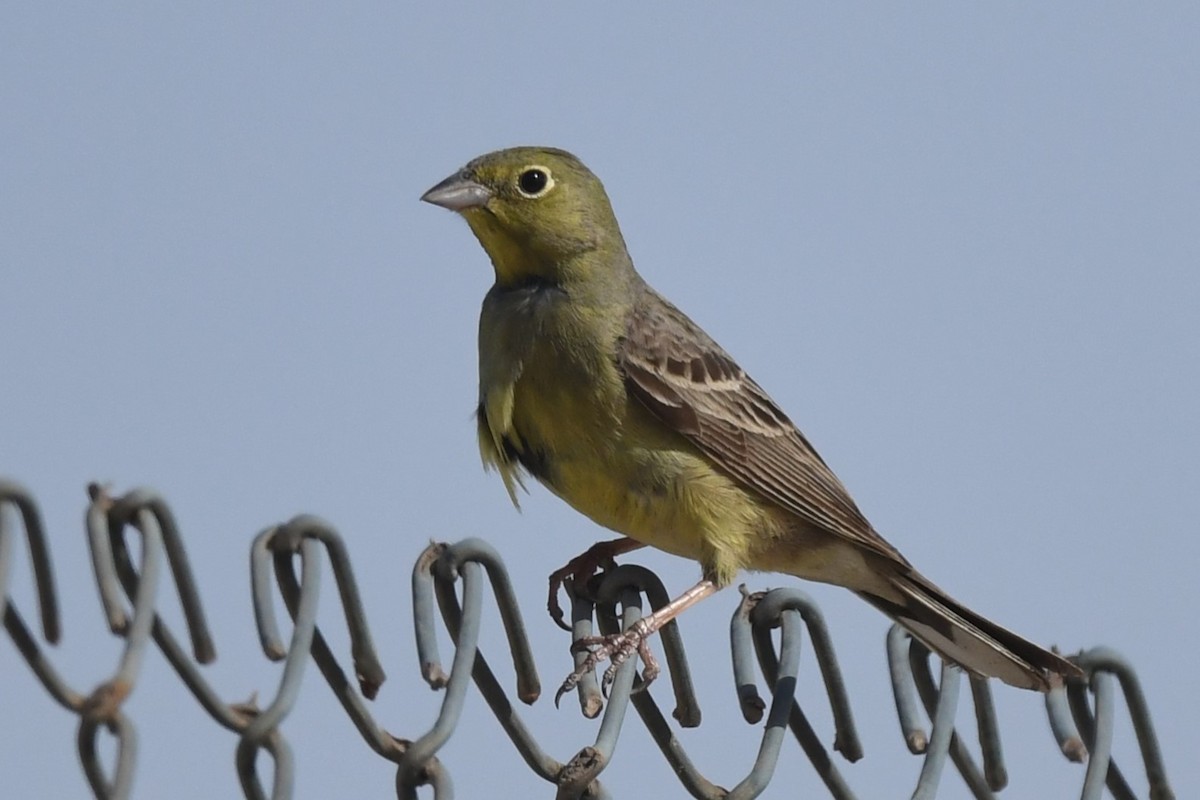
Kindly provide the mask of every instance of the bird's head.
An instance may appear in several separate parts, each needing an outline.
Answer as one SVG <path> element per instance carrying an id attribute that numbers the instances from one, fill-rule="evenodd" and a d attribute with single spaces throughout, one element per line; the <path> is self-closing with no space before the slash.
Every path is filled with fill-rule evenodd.
<path id="1" fill-rule="evenodd" d="M 612 254 L 626 260 L 624 243 L 606 193 L 599 179 L 571 153 L 547 147 L 517 147 L 482 155 L 427 191 L 420 199 L 462 214 L 494 264 L 498 284 L 511 285 L 531 280 L 543 280 L 558 284 L 589 278 L 590 266 L 609 259 L 585 258 L 590 253 Z"/>

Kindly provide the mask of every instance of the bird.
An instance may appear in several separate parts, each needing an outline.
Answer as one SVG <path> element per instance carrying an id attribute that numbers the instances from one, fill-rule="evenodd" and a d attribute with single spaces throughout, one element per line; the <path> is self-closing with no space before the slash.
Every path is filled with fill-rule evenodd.
<path id="1" fill-rule="evenodd" d="M 657 673 L 645 639 L 685 610 L 729 584 L 743 571 L 781 573 L 847 588 L 891 618 L 932 651 L 971 674 L 998 679 L 1018 688 L 1044 691 L 1083 674 L 1075 664 L 972 611 L 926 578 L 867 521 L 847 490 L 795 424 L 729 354 L 683 312 L 653 289 L 634 267 L 606 190 L 596 175 L 573 154 L 553 147 L 506 148 L 477 157 L 424 193 L 420 199 L 462 216 L 492 263 L 495 281 L 483 300 L 478 329 L 479 391 L 476 415 L 479 448 L 485 466 L 498 472 L 514 504 L 529 475 L 585 516 L 623 536 L 597 544 L 550 577 L 552 599 L 557 581 L 639 547 L 650 546 L 700 563 L 701 581 L 621 634 L 603 638 L 581 670 L 609 657 L 614 667 L 636 652 Z"/>

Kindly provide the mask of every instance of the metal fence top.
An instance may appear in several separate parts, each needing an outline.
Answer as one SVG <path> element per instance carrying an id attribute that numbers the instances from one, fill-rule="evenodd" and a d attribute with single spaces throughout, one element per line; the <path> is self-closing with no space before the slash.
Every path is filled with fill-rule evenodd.
<path id="1" fill-rule="evenodd" d="M 653 793 L 682 791 L 696 798 L 754 798 L 766 791 L 785 745 L 794 759 L 803 751 L 829 797 L 854 800 L 854 766 L 864 755 L 852 699 L 841 673 L 833 634 L 811 597 L 795 588 L 743 594 L 722 637 L 707 637 L 688 648 L 673 624 L 659 637 L 668 672 L 654 691 L 640 691 L 635 659 L 623 664 L 607 697 L 590 674 L 577 687 L 578 706 L 585 716 L 600 718 L 591 743 L 580 746 L 536 734 L 522 710 L 541 696 L 541 684 L 516 593 L 498 552 L 480 538 L 429 546 L 416 561 L 411 578 L 413 626 L 420 677 L 443 697 L 432 728 L 401 719 L 384 721 L 373 701 L 387 678 L 376 649 L 346 543 L 330 524 L 306 515 L 262 531 L 250 545 L 251 602 L 262 655 L 283 665 L 274 687 L 231 703 L 207 679 L 204 666 L 217 658 L 214 638 L 177 524 L 166 502 L 148 489 L 115 497 L 92 485 L 86 525 L 94 574 L 108 627 L 125 645 L 108 677 L 83 689 L 57 670 L 52 646 L 62 638 L 60 596 L 40 513 L 28 492 L 12 481 L 0 481 L 0 599 L 18 565 L 13 555 L 17 538 L 26 540 L 38 607 L 32 624 L 10 598 L 3 607 L 6 632 L 50 698 L 78 717 L 77 744 L 80 763 L 94 795 L 101 798 L 128 798 L 136 777 L 139 727 L 126 702 L 138 689 L 148 650 L 157 649 L 210 719 L 228 731 L 238 779 L 247 799 L 299 797 L 297 773 L 306 756 L 293 750 L 287 721 L 305 683 L 325 681 L 367 748 L 394 765 L 396 796 L 451 798 L 455 771 L 495 771 L 497 791 L 502 791 L 504 762 L 524 764 L 547 783 L 545 796 L 607 798 L 604 775 L 635 712 L 680 783 L 678 789 L 655 785 Z M 992 799 L 1009 784 L 1001 730 L 988 684 L 944 664 L 935 679 L 927 651 L 894 626 L 885 644 L 899 729 L 907 748 L 923 760 L 911 797 L 933 798 L 950 763 L 974 798 Z M 1172 798 L 1145 696 L 1131 664 L 1116 651 L 1098 646 L 1073 656 L 1089 676 L 1045 695 L 1048 734 L 1068 761 L 1082 761 L 1080 797 L 1134 799 L 1132 786 L 1147 782 L 1152 800 Z M 688 752 L 684 730 L 701 725 L 701 705 L 688 664 L 698 658 L 732 657 L 732 694 L 750 728 L 724 726 L 721 739 L 761 738 L 757 757 L 741 767 L 737 781 L 721 787 Z M 644 602 L 659 608 L 668 595 L 657 575 L 642 567 L 624 564 L 571 591 L 574 637 L 619 630 L 641 617 Z M 471 691 L 481 694 L 500 727 L 493 750 L 458 756 L 452 768 L 438 756 L 458 727 Z M 498 611 L 508 651 L 486 660 L 480 647 L 485 601 Z M 1116 729 L 1135 739 L 1141 763 L 1120 769 L 1111 754 Z M 320 613 L 323 561 L 331 571 L 340 612 Z M 316 623 L 319 616 L 338 630 L 335 639 L 348 640 L 348 653 L 332 650 Z M 159 612 L 165 602 L 181 604 L 184 625 L 174 628 Z M 873 726 L 890 725 L 886 708 L 859 709 Z M 804 668 L 820 675 L 817 690 L 801 691 L 802 651 Z M 146 742 L 143 758 L 171 758 L 171 750 Z M 969 685 L 972 713 L 959 711 L 962 684 Z M 453 656 L 442 657 L 445 631 L 453 642 Z M 972 733 L 953 728 L 974 717 Z M 20 755 L 5 771 L 22 770 Z M 1122 694 L 1129 724 L 1115 699 Z M 292 620 L 280 626 L 280 606 Z M 649 747 L 645 739 L 625 747 Z"/>

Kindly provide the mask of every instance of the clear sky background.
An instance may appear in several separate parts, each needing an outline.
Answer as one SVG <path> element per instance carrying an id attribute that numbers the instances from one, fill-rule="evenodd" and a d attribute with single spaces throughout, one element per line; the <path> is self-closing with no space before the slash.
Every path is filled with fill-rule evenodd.
<path id="1" fill-rule="evenodd" d="M 1106 643 L 1129 655 L 1141 674 L 1178 796 L 1200 795 L 1196 686 L 1200 492 L 1200 11 L 1191 3 L 979 7 L 772 3 L 734 10 L 533 4 L 307 7 L 235 3 L 124 5 L 6 3 L 0 18 L 0 471 L 34 490 L 49 526 L 66 627 L 54 663 L 81 690 L 108 677 L 121 647 L 103 626 L 82 529 L 87 481 L 160 489 L 181 522 L 221 657 L 206 673 L 229 701 L 272 696 L 280 669 L 263 658 L 253 630 L 246 564 L 250 538 L 264 526 L 306 511 L 327 517 L 345 534 L 389 680 L 373 709 L 395 736 L 418 737 L 432 724 L 440 698 L 419 682 L 410 621 L 409 569 L 427 540 L 483 536 L 502 551 L 514 576 L 547 688 L 568 671 L 567 638 L 543 614 L 546 574 L 606 533 L 536 486 L 517 514 L 496 477 L 483 474 L 475 446 L 476 320 L 491 268 L 464 223 L 416 198 L 475 154 L 511 144 L 551 144 L 575 151 L 604 179 L 640 271 L 732 352 L 803 428 L 878 528 L 927 574 L 973 607 L 1036 640 L 1071 650 Z M 126 707 L 140 733 L 135 798 L 237 797 L 233 737 L 210 720 L 155 652 Z M 883 617 L 845 591 L 807 584 L 828 614 L 867 754 L 841 770 L 862 798 L 907 797 L 921 764 L 903 748 L 886 678 Z M 7 638 L 0 639 L 0 775 L 9 798 L 88 797 L 74 750 L 75 721 L 41 690 Z M 682 629 L 697 672 L 705 724 L 681 737 L 706 776 L 731 786 L 749 769 L 762 731 L 740 721 L 728 666 L 727 623 L 738 596 L 728 590 L 685 616 Z M 297 754 L 296 798 L 391 797 L 394 770 L 365 747 L 311 665 L 299 706 L 283 727 Z M 554 790 L 531 775 L 475 693 L 443 758 L 462 796 L 552 797 Z M 1059 757 L 1036 694 L 996 687 L 1013 798 L 1077 796 L 1084 771 Z M 618 797 L 683 797 L 683 791 L 632 713 L 604 781 Z M 564 761 L 592 741 L 598 724 L 545 697 L 524 716 L 550 753 Z M 768 797 L 824 796 L 809 763 L 789 740 Z M 674 593 L 696 580 L 694 563 L 647 553 Z M 340 655 L 348 655 L 332 582 L 323 583 L 321 618 Z M 800 686 L 826 744 L 833 736 L 809 659 Z M 484 646 L 511 686 L 495 612 L 489 612 Z M 31 618 L 33 594 L 20 544 L 13 596 Z M 1146 787 L 1125 721 L 1116 742 L 1135 786 Z M 801 584 L 785 576 L 749 575 L 751 588 Z M 966 797 L 961 779 L 948 772 L 941 797 Z M 165 583 L 163 607 L 177 626 L 181 617 Z"/>

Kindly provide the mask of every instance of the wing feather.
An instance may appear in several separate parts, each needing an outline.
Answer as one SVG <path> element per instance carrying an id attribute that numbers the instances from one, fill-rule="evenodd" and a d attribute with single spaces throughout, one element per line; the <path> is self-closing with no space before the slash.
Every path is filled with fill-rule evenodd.
<path id="1" fill-rule="evenodd" d="M 724 350 L 685 315 L 647 286 L 630 316 L 617 356 L 629 389 L 654 415 L 697 445 L 722 470 L 749 489 L 809 523 L 877 553 L 906 564 L 902 556 L 871 527 L 842 484 L 788 417 Z"/>

